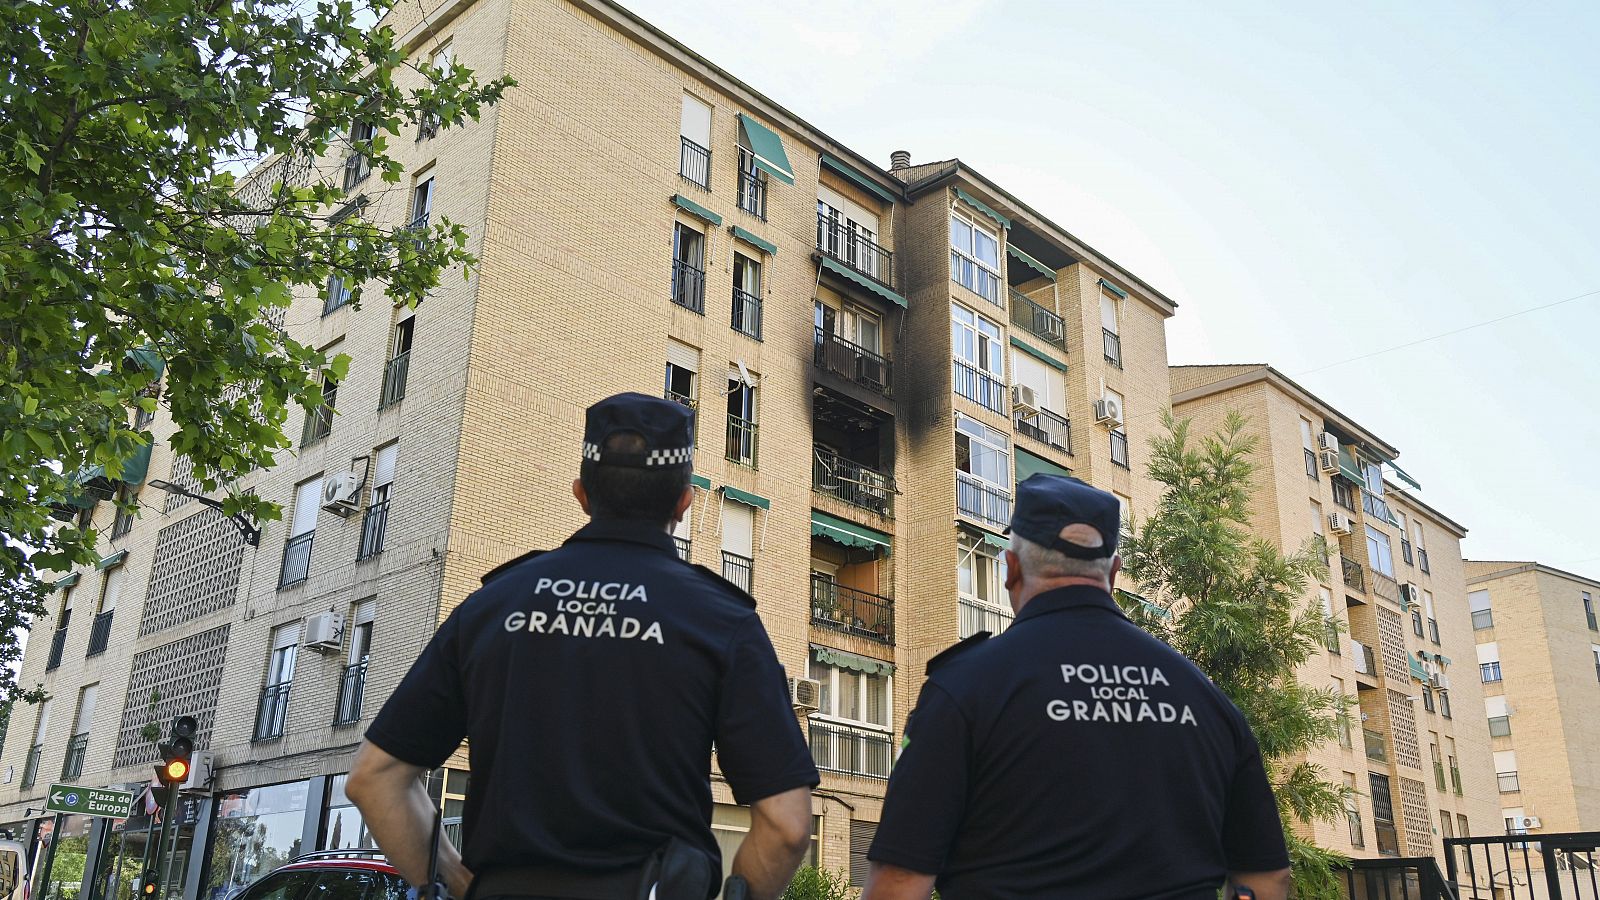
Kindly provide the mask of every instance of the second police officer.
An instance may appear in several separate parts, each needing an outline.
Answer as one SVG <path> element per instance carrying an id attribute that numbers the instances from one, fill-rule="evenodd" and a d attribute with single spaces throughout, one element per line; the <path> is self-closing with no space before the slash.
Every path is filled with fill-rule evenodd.
<path id="1" fill-rule="evenodd" d="M 453 610 L 369 728 L 346 787 L 387 858 L 415 885 L 426 882 L 433 807 L 418 777 L 468 741 L 472 779 L 464 814 L 464 856 L 446 843 L 439 856 L 440 876 L 455 897 L 505 897 L 702 900 L 716 893 L 719 849 L 711 831 L 710 759 L 714 742 L 720 768 L 737 801 L 751 806 L 751 829 L 731 865 L 754 898 L 776 898 L 811 844 L 811 795 L 819 777 L 787 696 L 784 675 L 751 598 L 713 572 L 680 561 L 671 532 L 692 502 L 693 413 L 676 403 L 638 394 L 620 394 L 588 408 L 575 499 L 591 520 L 555 551 L 526 554 L 485 575 L 483 586 Z"/>

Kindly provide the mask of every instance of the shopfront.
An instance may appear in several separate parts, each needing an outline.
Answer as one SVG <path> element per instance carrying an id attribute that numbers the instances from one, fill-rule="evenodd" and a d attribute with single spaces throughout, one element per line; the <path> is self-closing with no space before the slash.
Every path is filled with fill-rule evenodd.
<path id="1" fill-rule="evenodd" d="M 304 780 L 221 793 L 215 798 L 206 874 L 197 900 L 228 900 L 255 879 L 310 849 L 305 845 L 306 823 L 311 780 Z"/>

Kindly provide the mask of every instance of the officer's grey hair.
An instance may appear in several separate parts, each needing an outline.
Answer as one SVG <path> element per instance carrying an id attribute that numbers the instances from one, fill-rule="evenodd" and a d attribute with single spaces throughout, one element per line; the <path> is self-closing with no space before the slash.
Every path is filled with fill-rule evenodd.
<path id="1" fill-rule="evenodd" d="M 1073 558 L 1053 549 L 1043 547 L 1014 534 L 1011 538 L 1012 550 L 1018 555 L 1020 567 L 1024 576 L 1039 579 L 1067 577 L 1085 577 L 1108 581 L 1112 572 L 1113 557 L 1089 560 Z M 1084 542 L 1086 546 L 1099 546 L 1104 542 L 1096 535 L 1092 541 Z"/>

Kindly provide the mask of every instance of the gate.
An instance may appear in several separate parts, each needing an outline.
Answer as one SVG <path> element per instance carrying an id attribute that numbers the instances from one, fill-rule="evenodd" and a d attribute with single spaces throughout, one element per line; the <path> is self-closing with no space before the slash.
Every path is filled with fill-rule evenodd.
<path id="1" fill-rule="evenodd" d="M 1458 900 L 1432 857 L 1410 858 L 1351 859 L 1348 867 L 1335 872 L 1340 881 L 1344 900 Z"/>
<path id="2" fill-rule="evenodd" d="M 1459 900 L 1600 900 L 1600 873 L 1595 870 L 1600 861 L 1600 832 L 1530 835 L 1501 835 L 1490 837 L 1451 838 L 1444 840 L 1448 878 L 1456 887 Z"/>

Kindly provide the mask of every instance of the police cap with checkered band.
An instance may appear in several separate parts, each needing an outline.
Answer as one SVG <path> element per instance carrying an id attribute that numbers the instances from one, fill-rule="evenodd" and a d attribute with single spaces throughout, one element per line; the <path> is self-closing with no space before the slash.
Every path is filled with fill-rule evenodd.
<path id="1" fill-rule="evenodd" d="M 608 465 L 652 469 L 692 464 L 694 436 L 694 411 L 680 404 L 644 394 L 629 392 L 608 397 L 587 408 L 583 445 L 583 465 Z M 636 452 L 605 448 L 609 439 L 621 433 L 633 433 L 642 439 L 643 447 Z"/>

